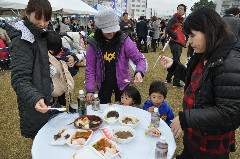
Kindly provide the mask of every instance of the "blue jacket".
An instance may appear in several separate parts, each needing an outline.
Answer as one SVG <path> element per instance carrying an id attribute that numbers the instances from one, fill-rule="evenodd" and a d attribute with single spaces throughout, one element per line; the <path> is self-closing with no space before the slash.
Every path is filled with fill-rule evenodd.
<path id="1" fill-rule="evenodd" d="M 160 118 L 168 124 L 169 127 L 171 123 L 171 121 L 169 121 L 174 119 L 174 114 L 172 109 L 165 100 L 163 102 L 158 109 L 159 115 L 160 113 Z M 153 103 L 149 100 L 145 101 L 145 102 L 142 108 L 144 110 L 148 110 L 149 107 L 154 106 Z"/>

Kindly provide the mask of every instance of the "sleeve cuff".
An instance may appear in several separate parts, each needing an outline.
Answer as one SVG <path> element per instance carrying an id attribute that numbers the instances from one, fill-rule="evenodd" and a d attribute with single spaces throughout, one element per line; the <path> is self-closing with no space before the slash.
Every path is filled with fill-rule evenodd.
<path id="1" fill-rule="evenodd" d="M 188 129 L 187 121 L 186 123 L 185 113 L 183 112 L 179 112 L 179 118 L 181 127 L 184 131 L 187 127 Z"/>
<path id="2" fill-rule="evenodd" d="M 87 90 L 86 93 L 93 93 L 94 94 L 95 93 L 94 90 Z"/>

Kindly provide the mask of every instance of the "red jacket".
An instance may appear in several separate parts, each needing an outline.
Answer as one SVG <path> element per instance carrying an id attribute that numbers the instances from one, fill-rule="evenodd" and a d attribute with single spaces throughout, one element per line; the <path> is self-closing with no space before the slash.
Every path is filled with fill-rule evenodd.
<path id="1" fill-rule="evenodd" d="M 8 56 L 8 52 L 1 52 L 0 50 L 0 58 L 7 58 Z M 0 37 L 0 48 L 6 48 L 6 45 L 2 39 Z"/>
<path id="2" fill-rule="evenodd" d="M 183 46 L 184 48 L 186 43 L 185 36 L 186 35 L 184 35 L 182 30 L 183 26 L 182 28 L 182 23 L 184 19 L 183 17 L 180 17 L 180 15 L 176 13 L 175 13 L 171 19 L 169 21 L 166 28 L 166 31 L 170 37 L 170 40 L 179 44 Z"/>

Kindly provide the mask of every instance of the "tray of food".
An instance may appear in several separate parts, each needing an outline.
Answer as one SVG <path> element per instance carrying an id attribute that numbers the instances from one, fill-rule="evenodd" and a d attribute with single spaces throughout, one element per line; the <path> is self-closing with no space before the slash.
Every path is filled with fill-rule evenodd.
<path id="1" fill-rule="evenodd" d="M 147 126 L 147 127 L 145 131 L 145 134 L 148 135 L 159 137 L 161 134 L 161 133 L 158 129 L 151 125 Z"/>
<path id="2" fill-rule="evenodd" d="M 105 138 L 110 139 L 108 140 L 113 140 L 113 132 L 111 127 L 109 126 L 105 126 L 107 127 L 100 128 L 101 132 Z"/>
<path id="3" fill-rule="evenodd" d="M 94 148 L 101 154 L 106 158 L 109 159 L 111 159 L 119 155 L 122 151 L 122 149 L 114 142 L 106 138 L 103 138 L 99 139 L 99 140 L 92 143 L 91 144 L 92 147 Z"/>
<path id="4" fill-rule="evenodd" d="M 76 148 L 81 148 L 85 146 L 92 136 L 93 132 L 91 129 L 87 130 L 80 129 L 76 129 L 74 133 L 70 136 L 66 142 L 69 146 Z"/>
<path id="5" fill-rule="evenodd" d="M 61 130 L 53 136 L 53 138 L 51 142 L 50 141 L 50 145 L 64 145 L 70 136 L 74 133 L 76 129 L 63 129 Z"/>
<path id="6" fill-rule="evenodd" d="M 137 116 L 133 115 L 123 115 L 121 119 L 119 121 L 122 125 L 127 126 L 129 126 L 133 128 L 137 127 L 137 126 L 140 122 L 140 120 Z"/>

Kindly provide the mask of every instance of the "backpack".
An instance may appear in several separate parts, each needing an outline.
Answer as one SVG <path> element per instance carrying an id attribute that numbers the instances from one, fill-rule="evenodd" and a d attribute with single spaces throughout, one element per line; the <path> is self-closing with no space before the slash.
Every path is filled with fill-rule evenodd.
<path id="1" fill-rule="evenodd" d="M 64 93 L 68 94 L 66 95 L 71 95 L 72 90 L 73 92 L 74 86 L 74 82 L 73 78 L 68 70 L 68 67 L 65 61 L 59 60 L 57 60 L 54 56 L 49 53 L 48 52 L 49 58 L 49 60 L 52 65 L 56 68 L 57 72 L 57 74 L 53 77 L 52 78 L 53 86 L 54 84 L 54 89 L 51 95 L 53 96 L 51 97 L 56 97 L 60 96 Z"/>

